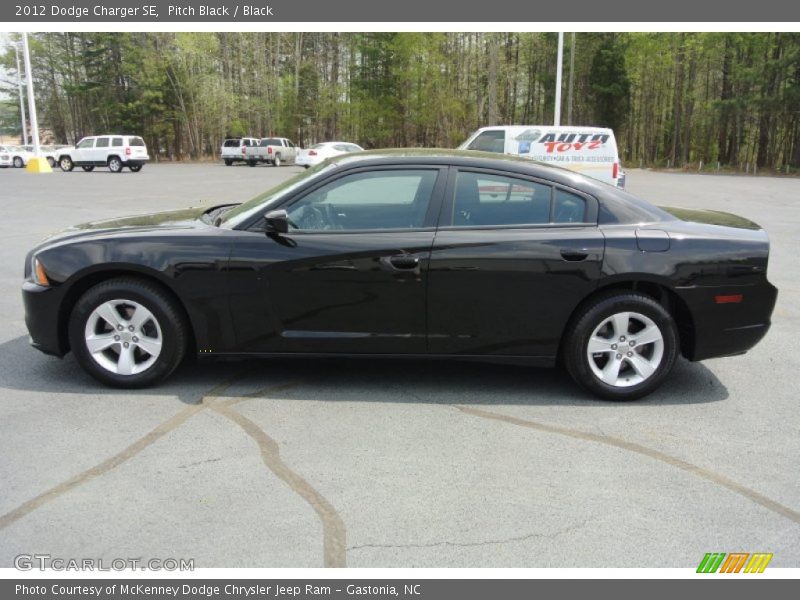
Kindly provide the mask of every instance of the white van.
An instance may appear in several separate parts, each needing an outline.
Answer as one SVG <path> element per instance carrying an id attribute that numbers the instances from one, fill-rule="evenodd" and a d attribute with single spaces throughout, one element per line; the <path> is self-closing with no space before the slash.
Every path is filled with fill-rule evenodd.
<path id="1" fill-rule="evenodd" d="M 569 169 L 594 178 L 618 187 L 624 187 L 624 178 L 622 174 L 617 146 L 613 130 L 605 128 L 574 126 L 514 125 L 481 128 L 470 136 L 458 149 L 503 153 L 516 155 Z"/>

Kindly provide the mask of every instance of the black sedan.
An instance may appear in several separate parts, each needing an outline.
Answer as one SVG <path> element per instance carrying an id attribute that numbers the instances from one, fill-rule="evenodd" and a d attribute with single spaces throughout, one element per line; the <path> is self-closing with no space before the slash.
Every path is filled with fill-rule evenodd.
<path id="1" fill-rule="evenodd" d="M 125 387 L 148 386 L 170 375 L 188 352 L 203 357 L 329 355 L 452 358 L 549 367 L 561 361 L 581 387 L 608 399 L 635 399 L 652 391 L 666 379 L 679 353 L 691 360 L 745 353 L 766 334 L 778 291 L 766 279 L 769 245 L 766 233 L 751 222 L 723 212 L 663 210 L 615 188 L 569 171 L 514 158 L 468 152 L 407 150 L 365 153 L 332 159 L 243 204 L 171 212 L 79 225 L 44 242 L 27 256 L 23 291 L 27 324 L 34 347 L 58 357 L 72 351 L 83 368 L 103 383 Z"/>

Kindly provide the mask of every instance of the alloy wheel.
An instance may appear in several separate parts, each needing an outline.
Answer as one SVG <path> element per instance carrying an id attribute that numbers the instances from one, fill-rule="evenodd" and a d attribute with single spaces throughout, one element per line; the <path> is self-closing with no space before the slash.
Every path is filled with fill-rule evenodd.
<path id="1" fill-rule="evenodd" d="M 639 312 L 619 312 L 604 319 L 593 331 L 586 346 L 586 354 L 590 368 L 596 377 L 606 384 L 615 387 L 628 387 L 637 385 L 647 380 L 657 371 L 664 355 L 664 338 L 662 332 L 653 320 Z"/>
<path id="2" fill-rule="evenodd" d="M 134 375 L 145 371 L 155 364 L 162 350 L 163 336 L 161 326 L 152 312 L 140 303 L 125 299 L 114 299 L 101 304 L 93 310 L 86 322 L 84 334 L 87 350 L 96 363 L 107 371 L 119 375 Z"/>

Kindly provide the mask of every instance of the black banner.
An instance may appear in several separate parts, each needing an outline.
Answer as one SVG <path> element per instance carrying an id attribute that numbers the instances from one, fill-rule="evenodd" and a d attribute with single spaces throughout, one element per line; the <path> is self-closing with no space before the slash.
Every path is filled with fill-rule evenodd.
<path id="1" fill-rule="evenodd" d="M 315 580 L 250 580 L 200 579 L 178 580 L 156 579 L 151 580 L 77 579 L 48 580 L 0 581 L 0 596 L 6 600 L 84 600 L 92 598 L 106 600 L 185 600 L 203 598 L 210 600 L 437 600 L 472 600 L 559 598 L 600 598 L 613 596 L 617 600 L 633 599 L 664 600 L 703 598 L 723 595 L 728 600 L 759 597 L 779 598 L 796 596 L 796 581 L 738 577 L 724 578 L 712 574 L 701 581 L 676 579 L 670 580 L 547 580 L 543 579 L 465 580 L 436 579 L 396 580 L 339 579 Z"/>
<path id="2" fill-rule="evenodd" d="M 198 22 L 268 23 L 273 22 L 469 22 L 581 22 L 590 23 L 673 22 L 800 22 L 800 3 L 781 0 L 763 0 L 757 3 L 733 0 L 722 3 L 715 0 L 673 0 L 669 2 L 643 2 L 639 0 L 573 0 L 569 2 L 502 0 L 465 0 L 453 1 L 405 0 L 401 2 L 365 0 L 43 0 L 13 0 L 0 3 L 0 21 L 9 23 L 86 22 L 173 22 L 177 23 Z"/>

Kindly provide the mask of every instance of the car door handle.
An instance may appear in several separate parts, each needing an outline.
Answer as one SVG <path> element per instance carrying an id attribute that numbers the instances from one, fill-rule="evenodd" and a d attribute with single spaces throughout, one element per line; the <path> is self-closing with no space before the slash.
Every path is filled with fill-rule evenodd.
<path id="1" fill-rule="evenodd" d="M 393 270 L 416 270 L 419 266 L 419 258 L 411 255 L 394 255 L 396 256 L 382 257 L 380 260 L 381 263 Z"/>
<path id="2" fill-rule="evenodd" d="M 575 262 L 584 260 L 588 257 L 589 253 L 582 249 L 561 249 L 560 253 L 563 259 L 567 261 Z"/>

